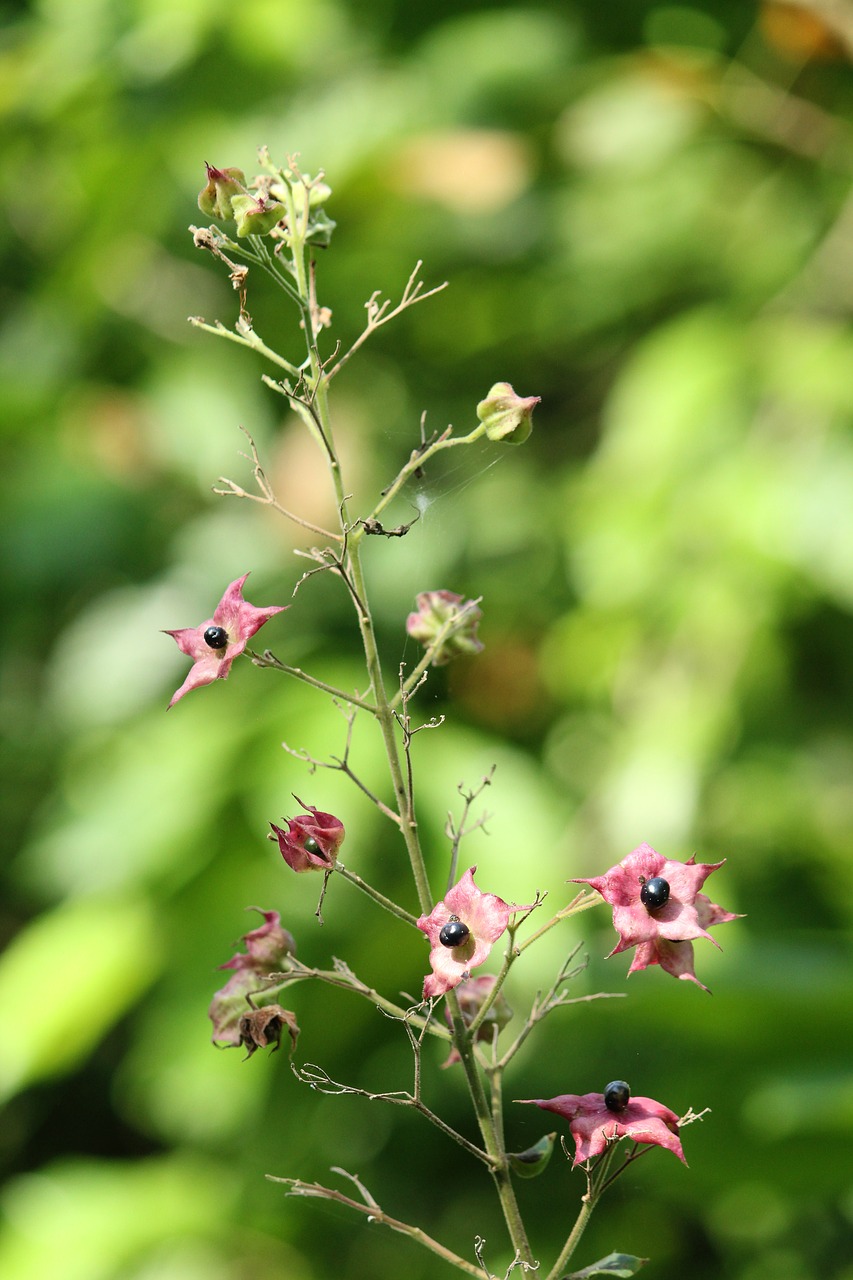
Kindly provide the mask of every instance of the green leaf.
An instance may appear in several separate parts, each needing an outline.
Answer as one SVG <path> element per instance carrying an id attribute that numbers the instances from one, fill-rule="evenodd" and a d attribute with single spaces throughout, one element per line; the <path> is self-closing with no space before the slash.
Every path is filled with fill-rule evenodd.
<path id="1" fill-rule="evenodd" d="M 589 1277 L 600 1275 L 616 1277 L 629 1277 L 634 1275 L 650 1260 L 622 1253 L 613 1253 L 580 1271 L 572 1273 L 563 1280 L 585 1280 Z"/>

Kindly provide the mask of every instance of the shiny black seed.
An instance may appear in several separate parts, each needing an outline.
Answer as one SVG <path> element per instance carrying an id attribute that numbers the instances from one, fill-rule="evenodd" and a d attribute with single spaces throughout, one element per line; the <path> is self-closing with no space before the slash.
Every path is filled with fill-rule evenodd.
<path id="1" fill-rule="evenodd" d="M 210 626 L 205 630 L 203 638 L 206 644 L 211 648 L 215 650 L 225 648 L 228 643 L 228 636 L 226 630 L 220 626 Z"/>
<path id="2" fill-rule="evenodd" d="M 640 897 L 642 902 L 650 912 L 660 909 L 667 903 L 670 895 L 670 885 L 663 877 L 654 877 L 645 882 L 641 888 Z"/>
<path id="3" fill-rule="evenodd" d="M 304 840 L 303 845 L 304 850 L 310 854 L 317 854 L 321 852 L 318 842 L 313 837 L 309 837 Z"/>
<path id="4" fill-rule="evenodd" d="M 446 947 L 457 947 L 465 943 L 470 935 L 469 927 L 455 917 L 451 917 L 448 923 L 444 925 L 439 934 L 439 942 Z"/>
<path id="5" fill-rule="evenodd" d="M 630 1100 L 630 1089 L 627 1083 L 621 1080 L 616 1080 L 609 1083 L 604 1090 L 604 1098 L 605 1106 L 612 1112 L 621 1112 L 625 1110 Z"/>

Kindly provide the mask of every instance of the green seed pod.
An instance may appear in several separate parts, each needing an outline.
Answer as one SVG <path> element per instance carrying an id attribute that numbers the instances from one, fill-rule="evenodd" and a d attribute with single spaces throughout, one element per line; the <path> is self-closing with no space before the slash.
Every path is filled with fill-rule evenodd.
<path id="1" fill-rule="evenodd" d="M 207 216 L 217 220 L 227 220 L 233 217 L 232 206 L 233 198 L 245 193 L 245 176 L 242 170 L 235 168 L 228 168 L 220 170 L 208 164 L 206 166 L 208 180 L 207 184 L 199 194 L 198 203 L 200 210 Z"/>
<path id="2" fill-rule="evenodd" d="M 233 215 L 236 220 L 238 238 L 244 238 L 251 235 L 266 235 L 273 229 L 285 214 L 285 207 L 277 202 L 261 196 L 257 198 L 249 195 L 238 195 L 231 200 Z"/>
<path id="3" fill-rule="evenodd" d="M 477 405 L 477 416 L 484 426 L 489 440 L 519 444 L 524 442 L 532 432 L 532 414 L 534 407 L 540 402 L 540 397 L 519 397 L 509 383 L 502 382 L 493 385 L 486 398 Z"/>
<path id="4" fill-rule="evenodd" d="M 535 1145 L 521 1153 L 508 1153 L 509 1163 L 514 1173 L 523 1178 L 534 1178 L 544 1171 L 550 1160 L 555 1145 L 556 1133 L 545 1134 Z"/>

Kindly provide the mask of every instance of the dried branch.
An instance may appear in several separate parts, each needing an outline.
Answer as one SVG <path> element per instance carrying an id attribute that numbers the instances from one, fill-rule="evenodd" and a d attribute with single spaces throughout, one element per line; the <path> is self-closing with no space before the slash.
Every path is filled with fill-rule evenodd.
<path id="1" fill-rule="evenodd" d="M 365 305 L 367 313 L 367 323 L 362 333 L 325 375 L 329 382 L 348 361 L 352 356 L 375 331 L 398 316 L 408 308 L 444 290 L 447 286 L 447 281 L 423 293 L 424 283 L 417 278 L 423 264 L 419 259 L 408 280 L 399 303 L 391 311 L 387 310 L 391 305 L 390 299 L 379 303 L 380 291 L 374 293 Z"/>
<path id="2" fill-rule="evenodd" d="M 462 1258 L 428 1235 L 421 1229 L 390 1216 L 382 1209 L 356 1176 L 336 1167 L 331 1170 L 351 1180 L 365 1200 L 362 1203 L 334 1189 L 328 1188 L 316 1182 L 308 1183 L 299 1179 L 283 1178 L 267 1175 L 270 1181 L 281 1183 L 288 1187 L 288 1195 L 323 1199 L 337 1202 L 365 1215 L 369 1223 L 378 1223 L 408 1237 L 459 1270 L 478 1280 L 483 1280 L 480 1268 Z"/>
<path id="3" fill-rule="evenodd" d="M 220 496 L 233 496 L 250 500 L 270 507 L 289 520 L 301 527 L 321 536 L 339 542 L 343 540 L 341 535 L 325 529 L 299 516 L 282 506 L 275 497 L 272 487 L 262 467 L 254 440 L 246 428 L 241 425 L 240 429 L 246 437 L 250 445 L 251 456 L 241 451 L 241 456 L 252 464 L 254 478 L 260 492 L 256 494 L 250 493 L 227 477 L 219 476 L 219 483 L 226 488 L 213 487 L 213 492 Z"/>
<path id="4" fill-rule="evenodd" d="M 475 1253 L 483 1273 L 488 1280 L 498 1280 L 497 1276 L 488 1268 L 483 1256 L 486 1240 L 478 1235 L 475 1239 Z M 504 1274 L 503 1280 L 508 1280 L 513 1271 L 520 1266 L 524 1272 L 538 1271 L 540 1265 L 538 1261 L 534 1263 L 529 1263 L 522 1259 L 520 1254 L 517 1250 L 515 1257 Z"/>
<path id="5" fill-rule="evenodd" d="M 489 1155 L 451 1127 L 425 1104 L 420 1095 L 420 1049 L 422 1036 L 427 1030 L 426 1025 L 422 1028 L 420 1037 L 416 1036 L 409 1025 L 408 1018 L 401 1018 L 414 1052 L 414 1086 L 412 1091 L 400 1090 L 375 1092 L 333 1080 L 324 1069 L 310 1062 L 303 1067 L 291 1064 L 291 1069 L 298 1080 L 318 1092 L 329 1095 L 347 1095 L 411 1108 L 426 1118 L 445 1135 L 491 1169 L 495 1164 Z"/>
<path id="6" fill-rule="evenodd" d="M 347 731 L 343 757 L 333 756 L 328 760 L 319 760 L 312 756 L 303 748 L 294 748 L 282 741 L 282 748 L 295 758 L 302 761 L 308 765 L 312 773 L 319 769 L 341 772 L 362 792 L 381 813 L 399 827 L 402 825 L 400 816 L 375 795 L 354 771 L 349 763 L 352 735 L 356 711 L 347 712 L 340 708 L 347 721 Z M 347 702 L 376 714 L 376 709 L 367 703 L 345 695 L 341 695 Z"/>

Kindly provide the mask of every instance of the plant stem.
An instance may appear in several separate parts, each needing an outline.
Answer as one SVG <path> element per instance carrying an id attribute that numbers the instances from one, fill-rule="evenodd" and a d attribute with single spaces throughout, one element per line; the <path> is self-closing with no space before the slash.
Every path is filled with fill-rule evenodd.
<path id="1" fill-rule="evenodd" d="M 616 1147 L 615 1142 L 605 1152 L 592 1172 L 587 1172 L 587 1192 L 582 1198 L 581 1208 L 573 1227 L 559 1256 L 545 1280 L 560 1280 L 580 1240 L 598 1201 L 609 1183 L 608 1172 Z"/>
<path id="2" fill-rule="evenodd" d="M 283 672 L 307 684 L 319 689 L 334 698 L 347 703 L 375 715 L 375 707 L 362 698 L 335 687 L 306 673 L 299 668 L 293 667 L 280 661 L 268 650 L 261 654 L 247 648 L 244 652 L 256 666 L 270 668 Z"/>
<path id="3" fill-rule="evenodd" d="M 411 457 L 388 488 L 384 490 L 380 500 L 370 514 L 369 519 L 376 519 L 394 499 L 407 481 L 416 471 L 439 452 L 461 445 L 471 444 L 485 434 L 485 426 L 481 423 L 465 436 L 453 437 L 449 435 L 450 428 L 431 444 L 418 450 L 413 451 Z"/>
<path id="4" fill-rule="evenodd" d="M 210 324 L 204 321 L 199 317 L 191 317 L 190 322 L 193 326 L 216 336 L 222 337 L 256 351 L 275 364 L 284 369 L 293 376 L 298 375 L 298 370 L 288 361 L 266 345 L 251 328 L 245 327 L 240 333 L 230 330 L 220 323 Z"/>
<path id="5" fill-rule="evenodd" d="M 575 1223 L 565 1245 L 552 1269 L 547 1275 L 546 1280 L 560 1280 L 581 1238 L 595 1207 L 595 1202 L 588 1195 L 583 1197 L 581 1208 Z"/>
<path id="6" fill-rule="evenodd" d="M 453 1022 L 453 1040 L 462 1062 L 485 1149 L 493 1162 L 491 1172 L 512 1244 L 520 1260 L 532 1264 L 533 1257 L 514 1191 L 504 1143 L 501 1100 L 493 1095 L 492 1107 L 487 1099 L 474 1055 L 471 1037 L 462 1017 L 458 999 L 451 990 L 446 997 Z M 500 1079 L 496 1086 L 500 1090 Z"/>
<path id="7" fill-rule="evenodd" d="M 384 1225 L 401 1234 L 405 1235 L 457 1269 L 477 1280 L 483 1280 L 483 1272 L 481 1268 L 460 1257 L 418 1228 L 391 1217 L 375 1204 L 365 1204 L 334 1190 L 317 1183 L 306 1183 L 301 1180 L 276 1177 L 272 1175 L 266 1175 L 268 1180 L 284 1184 L 289 1187 L 288 1195 L 317 1198 L 336 1201 L 363 1214 L 371 1221 Z"/>
<path id="8" fill-rule="evenodd" d="M 312 329 L 309 284 L 305 261 L 305 245 L 298 232 L 298 219 L 294 201 L 288 187 L 288 215 L 291 232 L 294 271 L 300 297 L 308 351 L 313 412 L 325 445 L 342 528 L 346 537 L 344 553 L 356 609 L 377 720 L 380 727 L 402 831 L 410 862 L 421 912 L 426 913 L 433 907 L 424 860 L 417 832 L 417 824 L 404 779 L 396 736 L 396 724 L 384 683 L 372 617 L 367 602 L 366 586 L 361 556 L 362 530 L 353 528 L 348 509 L 348 501 L 335 448 L 328 405 L 328 380 L 319 357 Z"/>
<path id="9" fill-rule="evenodd" d="M 373 988 L 369 987 L 347 969 L 337 970 L 325 970 L 308 966 L 293 957 L 288 957 L 288 969 L 270 976 L 269 984 L 262 989 L 264 994 L 277 993 L 293 983 L 313 979 L 336 988 L 353 992 L 362 996 L 391 1018 L 401 1022 L 407 1021 L 412 1025 L 445 1042 L 452 1042 L 450 1031 L 434 1019 L 425 1018 L 411 1013 L 382 996 Z"/>
<path id="10" fill-rule="evenodd" d="M 391 900 L 386 897 L 355 873 L 349 870 L 341 862 L 336 862 L 334 870 L 370 897 L 384 909 L 413 927 L 417 927 L 417 922 L 415 917 Z"/>
<path id="11" fill-rule="evenodd" d="M 589 909 L 602 901 L 600 896 L 595 890 L 588 890 L 580 893 L 565 907 L 555 914 L 553 918 L 517 946 L 517 954 L 519 955 L 543 935 L 563 920 Z"/>

